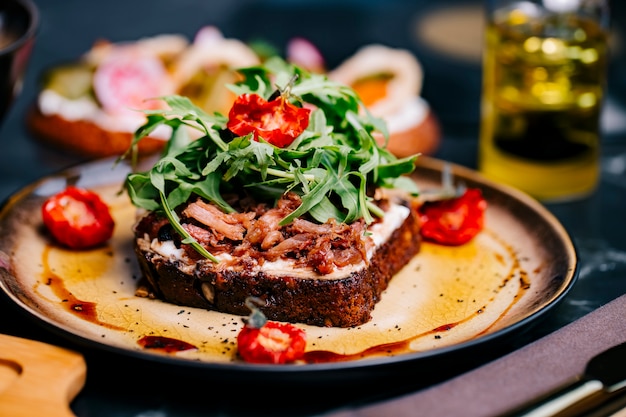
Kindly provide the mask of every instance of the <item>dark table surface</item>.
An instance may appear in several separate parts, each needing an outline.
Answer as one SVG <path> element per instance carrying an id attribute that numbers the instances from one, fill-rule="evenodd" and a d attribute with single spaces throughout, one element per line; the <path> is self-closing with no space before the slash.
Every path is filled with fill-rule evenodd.
<path id="1" fill-rule="evenodd" d="M 443 141 L 435 156 L 472 168 L 476 166 L 478 107 L 481 70 L 478 55 L 480 1 L 436 2 L 389 0 L 254 1 L 250 0 L 208 1 L 192 0 L 166 1 L 111 0 L 99 2 L 40 0 L 41 25 L 22 92 L 0 129 L 0 199 L 5 200 L 14 192 L 39 178 L 86 160 L 40 144 L 29 135 L 24 124 L 24 113 L 36 97 L 39 77 L 44 69 L 78 57 L 100 38 L 116 41 L 131 40 L 163 33 L 179 33 L 191 38 L 203 25 L 217 25 L 227 36 L 247 40 L 261 38 L 281 46 L 292 36 L 305 36 L 319 46 L 330 68 L 354 52 L 360 45 L 378 42 L 414 50 L 424 67 L 425 79 L 423 95 L 431 104 L 443 127 Z M 564 300 L 532 328 L 435 375 L 419 375 L 407 383 L 405 378 L 393 378 L 353 392 L 312 385 L 278 392 L 272 388 L 273 381 L 240 381 L 221 384 L 219 375 L 185 377 L 179 373 L 162 372 L 111 353 L 86 349 L 47 330 L 4 303 L 0 303 L 0 332 L 39 340 L 79 350 L 85 355 L 88 365 L 87 383 L 71 405 L 77 416 L 183 416 L 314 415 L 342 407 L 385 400 L 441 381 L 485 363 L 556 330 L 626 292 L 626 105 L 624 56 L 616 49 L 610 69 L 609 88 L 603 119 L 602 177 L 597 191 L 586 199 L 573 202 L 547 205 L 569 232 L 577 248 L 580 261 L 579 278 Z M 449 35 L 460 36 L 458 42 L 474 53 L 462 54 L 433 46 L 418 29 L 430 14 L 462 7 L 465 27 Z M 617 20 L 615 31 L 621 37 Z M 614 16 L 625 15 L 615 9 Z"/>

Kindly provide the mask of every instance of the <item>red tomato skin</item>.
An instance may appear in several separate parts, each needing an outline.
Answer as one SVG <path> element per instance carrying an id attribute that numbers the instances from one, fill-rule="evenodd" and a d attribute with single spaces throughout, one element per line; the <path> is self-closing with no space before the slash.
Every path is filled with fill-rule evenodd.
<path id="1" fill-rule="evenodd" d="M 113 233 L 115 224 L 108 207 L 95 192 L 69 185 L 66 189 L 48 198 L 42 206 L 42 219 L 45 226 L 57 242 L 72 249 L 84 249 L 94 247 L 103 243 L 110 239 Z"/>
<path id="2" fill-rule="evenodd" d="M 242 359 L 249 363 L 268 364 L 283 364 L 293 362 L 301 358 L 304 354 L 306 346 L 306 336 L 305 331 L 289 323 L 283 323 L 268 321 L 263 327 L 259 328 L 252 327 L 247 325 L 242 328 L 237 338 L 238 352 Z M 277 340 L 272 334 L 280 336 L 281 340 Z"/>
<path id="3" fill-rule="evenodd" d="M 468 189 L 461 197 L 424 203 L 419 209 L 421 228 L 420 232 L 424 240 L 450 246 L 457 246 L 467 243 L 477 235 L 484 227 L 484 215 L 487 207 L 487 203 L 479 189 Z"/>
<path id="4" fill-rule="evenodd" d="M 297 107 L 280 97 L 269 102 L 257 94 L 241 94 L 235 101 L 229 113 L 229 119 L 227 125 L 228 129 L 240 136 L 254 133 L 254 140 L 258 140 L 259 136 L 273 145 L 282 148 L 289 146 L 308 126 L 310 109 Z"/>

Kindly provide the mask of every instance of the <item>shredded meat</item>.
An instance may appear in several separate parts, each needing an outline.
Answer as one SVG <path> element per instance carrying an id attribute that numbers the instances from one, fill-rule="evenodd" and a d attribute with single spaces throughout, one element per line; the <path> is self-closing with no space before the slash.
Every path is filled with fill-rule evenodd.
<path id="1" fill-rule="evenodd" d="M 226 214 L 214 205 L 210 204 L 198 199 L 197 201 L 188 205 L 183 211 L 183 215 L 195 219 L 206 226 L 210 227 L 214 232 L 218 233 L 231 240 L 242 240 L 244 236 L 245 228 L 241 221 L 247 219 L 247 217 L 242 218 L 238 218 L 237 214 Z"/>
<path id="2" fill-rule="evenodd" d="M 332 219 L 322 225 L 303 218 L 297 218 L 290 224 L 281 226 L 280 221 L 300 206 L 301 198 L 294 193 L 286 193 L 272 209 L 260 203 L 254 207 L 246 207 L 247 211 L 242 213 L 224 213 L 216 206 L 200 199 L 190 203 L 180 211 L 182 227 L 210 252 L 215 254 L 226 252 L 240 258 L 245 258 L 247 267 L 281 259 L 291 259 L 299 266 L 307 266 L 321 274 L 329 274 L 336 268 L 367 261 L 367 249 L 374 243 L 366 234 L 366 226 L 363 220 L 348 224 L 341 224 Z M 140 222 L 152 238 L 167 239 L 172 233 L 165 234 L 161 232 L 168 223 L 161 218 L 153 218 L 151 222 L 144 220 Z M 178 238 L 177 242 L 189 255 L 193 251 Z"/>
<path id="3" fill-rule="evenodd" d="M 264 257 L 270 260 L 276 260 L 283 256 L 287 257 L 290 255 L 297 256 L 314 242 L 314 237 L 309 234 L 298 234 L 285 239 L 276 245 L 266 251 Z"/>
<path id="4" fill-rule="evenodd" d="M 246 241 L 250 244 L 262 244 L 268 236 L 268 235 L 274 231 L 278 231 L 280 220 L 286 216 L 289 212 L 276 208 L 278 209 L 271 210 L 260 216 L 250 227 L 246 236 Z M 275 236 L 272 240 L 276 241 Z"/>

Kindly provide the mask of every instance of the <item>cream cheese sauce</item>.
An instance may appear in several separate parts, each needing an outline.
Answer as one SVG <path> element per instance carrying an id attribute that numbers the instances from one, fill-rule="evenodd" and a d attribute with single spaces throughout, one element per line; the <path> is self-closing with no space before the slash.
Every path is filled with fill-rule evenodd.
<path id="1" fill-rule="evenodd" d="M 114 132 L 134 133 L 138 128 L 144 124 L 146 120 L 144 114 L 138 111 L 136 115 L 132 113 L 115 114 L 115 115 L 104 112 L 92 99 L 85 97 L 74 99 L 69 99 L 50 89 L 44 89 L 40 94 L 38 98 L 38 105 L 41 113 L 46 116 L 58 116 L 70 122 L 77 121 L 85 121 L 93 123 L 103 130 Z M 162 125 L 149 135 L 152 137 L 165 140 L 169 139 L 171 135 L 171 127 Z"/>
<path id="2" fill-rule="evenodd" d="M 412 99 L 407 101 L 403 107 L 396 113 L 390 114 L 384 116 L 390 134 L 406 131 L 422 123 L 428 115 L 429 109 L 428 103 L 420 97 L 415 97 Z"/>

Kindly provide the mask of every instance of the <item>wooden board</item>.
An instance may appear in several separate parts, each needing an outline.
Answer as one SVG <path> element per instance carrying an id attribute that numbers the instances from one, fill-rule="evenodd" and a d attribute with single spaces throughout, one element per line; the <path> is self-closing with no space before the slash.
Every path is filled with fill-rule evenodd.
<path id="1" fill-rule="evenodd" d="M 41 416 L 52 417 L 72 417 L 76 415 L 71 411 L 70 403 L 83 387 L 86 379 L 86 364 L 82 355 L 76 352 L 59 347 L 36 341 L 0 334 L 0 416 L 23 417 Z"/>

